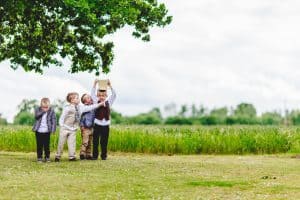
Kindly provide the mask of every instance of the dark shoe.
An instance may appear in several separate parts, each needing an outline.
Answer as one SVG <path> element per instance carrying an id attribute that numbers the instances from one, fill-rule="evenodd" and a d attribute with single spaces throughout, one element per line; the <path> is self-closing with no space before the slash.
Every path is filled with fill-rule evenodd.
<path id="1" fill-rule="evenodd" d="M 50 161 L 51 163 L 50 159 L 51 158 L 45 158 L 45 162 L 49 163 Z"/>
<path id="2" fill-rule="evenodd" d="M 70 158 L 69 161 L 76 161 L 76 158 Z"/>
<path id="3" fill-rule="evenodd" d="M 86 159 L 88 160 L 92 160 L 92 156 L 87 156 Z"/>
<path id="4" fill-rule="evenodd" d="M 91 160 L 98 160 L 98 158 L 94 157 L 92 157 Z"/>
<path id="5" fill-rule="evenodd" d="M 42 163 L 43 162 L 42 158 L 38 158 L 37 161 L 38 163 Z"/>
<path id="6" fill-rule="evenodd" d="M 101 157 L 102 160 L 106 160 L 108 158 L 104 157 Z"/>
<path id="7" fill-rule="evenodd" d="M 80 160 L 84 160 L 85 158 L 85 156 L 84 155 L 80 155 Z"/>
<path id="8" fill-rule="evenodd" d="M 55 160 L 55 162 L 60 162 L 60 159 L 56 157 Z"/>

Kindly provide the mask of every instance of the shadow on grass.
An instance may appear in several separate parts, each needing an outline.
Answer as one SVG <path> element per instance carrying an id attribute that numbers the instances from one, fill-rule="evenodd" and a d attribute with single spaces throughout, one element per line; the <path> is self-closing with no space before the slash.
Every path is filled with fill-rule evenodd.
<path id="1" fill-rule="evenodd" d="M 242 185 L 244 186 L 249 184 L 245 182 L 228 181 L 190 181 L 192 182 L 188 182 L 187 185 L 193 186 L 210 187 L 232 187 L 238 185 Z"/>

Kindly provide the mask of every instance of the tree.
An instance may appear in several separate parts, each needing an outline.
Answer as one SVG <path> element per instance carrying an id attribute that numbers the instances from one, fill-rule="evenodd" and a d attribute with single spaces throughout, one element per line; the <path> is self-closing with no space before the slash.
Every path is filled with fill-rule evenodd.
<path id="1" fill-rule="evenodd" d="M 124 118 L 123 118 L 121 113 L 119 113 L 112 109 L 111 111 L 111 115 L 112 123 L 115 124 L 121 124 L 123 122 Z"/>
<path id="2" fill-rule="evenodd" d="M 18 112 L 16 116 L 14 118 L 14 124 L 23 125 L 32 125 L 34 122 L 34 110 L 38 105 L 38 101 L 34 99 L 33 100 L 23 99 L 19 105 L 17 106 Z"/>
<path id="3" fill-rule="evenodd" d="M 127 123 L 132 124 L 158 124 L 162 123 L 162 116 L 159 108 L 153 108 L 153 109 L 146 113 L 142 113 L 132 117 L 127 117 Z"/>
<path id="4" fill-rule="evenodd" d="M 218 125 L 219 124 L 223 124 L 227 121 L 226 120 L 228 114 L 228 110 L 227 107 L 221 107 L 223 108 L 218 108 L 214 109 L 210 112 L 210 116 L 215 118 Z"/>
<path id="5" fill-rule="evenodd" d="M 7 125 L 8 123 L 6 119 L 2 117 L 2 115 L 0 112 L 0 125 Z"/>
<path id="6" fill-rule="evenodd" d="M 249 118 L 255 118 L 256 116 L 256 111 L 255 107 L 251 104 L 246 103 L 242 103 L 237 106 L 238 107 L 234 110 L 234 114 L 236 117 Z"/>
<path id="7" fill-rule="evenodd" d="M 175 103 L 169 103 L 171 104 L 166 104 L 168 105 L 164 106 L 164 110 L 168 116 L 171 116 L 176 115 L 177 111 L 177 107 Z"/>
<path id="8" fill-rule="evenodd" d="M 197 117 L 198 112 L 197 108 L 195 104 L 192 104 L 191 109 L 191 115 L 193 118 Z"/>
<path id="9" fill-rule="evenodd" d="M 21 65 L 25 71 L 31 71 L 42 73 L 44 67 L 48 67 L 53 64 L 58 66 L 62 65 L 61 58 L 69 58 L 72 62 L 69 72 L 74 73 L 82 71 L 95 72 L 99 75 L 99 67 L 105 73 L 109 72 L 109 67 L 112 63 L 113 57 L 113 42 L 108 41 L 107 37 L 127 25 L 133 27 L 133 36 L 144 41 L 150 41 L 149 29 L 154 26 L 163 27 L 171 23 L 172 17 L 168 15 L 168 11 L 165 5 L 154 0 L 6 0 L 0 2 L 0 62 L 9 59 L 12 69 L 16 69 Z"/>
<path id="10" fill-rule="evenodd" d="M 278 125 L 282 123 L 283 119 L 281 115 L 279 114 L 281 113 L 273 112 L 267 112 L 262 114 L 261 119 L 262 124 L 267 125 Z"/>
<path id="11" fill-rule="evenodd" d="M 51 105 L 55 112 L 56 116 L 57 124 L 59 121 L 59 119 L 62 113 L 63 108 L 65 103 L 65 101 L 60 99 L 56 99 L 52 104 L 51 102 Z"/>
<path id="12" fill-rule="evenodd" d="M 186 105 L 182 105 L 180 111 L 179 112 L 179 116 L 184 117 L 187 115 L 188 110 L 188 106 Z"/>
<path id="13" fill-rule="evenodd" d="M 288 114 L 287 118 L 291 120 L 289 121 L 291 121 L 293 125 L 300 125 L 300 110 L 293 110 Z"/>
<path id="14" fill-rule="evenodd" d="M 34 116 L 34 114 L 29 112 L 20 112 L 15 116 L 14 120 L 14 124 L 21 125 L 33 125 L 34 121 L 35 121 Z"/>
<path id="15" fill-rule="evenodd" d="M 233 117 L 235 122 L 239 124 L 254 124 L 258 123 L 257 120 L 256 114 L 256 110 L 254 106 L 251 104 L 246 103 L 242 103 L 238 105 L 234 111 L 232 116 L 230 117 Z"/>
<path id="16" fill-rule="evenodd" d="M 19 105 L 17 106 L 18 110 L 18 112 L 33 112 L 36 106 L 37 107 L 38 105 L 38 101 L 34 99 L 31 100 L 27 99 L 23 99 Z"/>

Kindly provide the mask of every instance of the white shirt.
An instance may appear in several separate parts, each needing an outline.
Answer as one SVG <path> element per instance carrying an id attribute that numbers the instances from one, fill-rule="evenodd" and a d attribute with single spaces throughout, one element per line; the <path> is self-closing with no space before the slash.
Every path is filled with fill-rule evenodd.
<path id="1" fill-rule="evenodd" d="M 37 132 L 42 133 L 47 133 L 49 132 L 47 122 L 47 112 L 45 112 L 42 116 L 41 123 L 39 129 L 38 128 Z"/>
<path id="2" fill-rule="evenodd" d="M 116 98 L 116 94 L 114 89 L 112 87 L 111 90 L 111 95 L 108 97 L 107 97 L 105 101 L 108 101 L 109 106 L 111 107 L 114 102 Z M 100 126 L 106 126 L 110 125 L 111 121 L 110 120 L 106 120 L 106 119 L 99 120 L 95 118 L 94 123 Z M 98 101 L 98 97 L 96 95 L 96 89 L 94 86 L 91 91 L 91 95 L 93 102 L 93 103 L 97 103 Z"/>
<path id="3" fill-rule="evenodd" d="M 65 118 L 70 108 L 70 106 L 74 106 L 76 105 L 67 104 L 69 105 L 65 106 L 59 120 L 59 124 L 60 126 L 65 128 L 71 131 L 75 131 L 77 130 L 79 126 L 79 122 L 80 118 L 83 113 L 88 112 L 95 109 L 99 107 L 100 106 L 97 102 L 97 104 L 89 105 L 80 105 L 76 106 L 78 111 L 78 118 L 76 123 L 72 127 L 65 124 L 64 123 Z"/>

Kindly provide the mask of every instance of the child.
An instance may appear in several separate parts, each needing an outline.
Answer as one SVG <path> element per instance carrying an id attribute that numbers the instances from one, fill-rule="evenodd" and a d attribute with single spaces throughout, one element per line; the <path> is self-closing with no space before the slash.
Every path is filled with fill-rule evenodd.
<path id="1" fill-rule="evenodd" d="M 66 99 L 69 104 L 64 107 L 62 114 L 59 120 L 60 130 L 60 134 L 59 138 L 58 147 L 55 159 L 56 162 L 59 162 L 63 151 L 63 146 L 67 139 L 67 141 L 69 154 L 69 161 L 76 161 L 75 151 L 76 149 L 76 133 L 78 126 L 80 117 L 82 113 L 90 111 L 104 105 L 104 103 L 100 103 L 92 105 L 87 105 L 79 106 L 79 97 L 78 93 L 73 92 L 68 94 Z"/>
<path id="2" fill-rule="evenodd" d="M 50 151 L 49 147 L 50 141 L 50 135 L 51 133 L 55 133 L 56 129 L 56 116 L 54 111 L 50 106 L 50 100 L 47 98 L 42 98 L 41 100 L 40 107 L 38 107 L 35 111 L 35 123 L 33 127 L 33 131 L 34 131 L 36 136 L 37 152 L 37 159 L 38 163 L 43 161 L 42 157 L 43 153 L 43 149 L 44 150 L 45 158 L 45 162 L 50 162 Z"/>
<path id="3" fill-rule="evenodd" d="M 109 135 L 110 117 L 110 108 L 112 105 L 116 98 L 116 94 L 114 90 L 111 85 L 110 81 L 108 79 L 108 86 L 111 90 L 112 94 L 107 98 L 107 91 L 105 90 L 98 90 L 97 95 L 97 97 L 95 93 L 96 89 L 96 85 L 98 81 L 96 79 L 94 86 L 92 90 L 92 98 L 94 103 L 98 102 L 103 103 L 105 103 L 105 106 L 97 108 L 95 112 L 94 128 L 93 137 L 93 160 L 97 160 L 98 158 L 99 152 L 98 148 L 99 144 L 99 139 L 100 137 L 101 151 L 101 158 L 102 160 L 106 160 L 107 156 L 107 147 Z"/>
<path id="4" fill-rule="evenodd" d="M 94 120 L 94 110 L 86 112 L 84 112 L 81 117 L 80 120 L 80 125 L 82 141 L 80 153 L 80 158 L 81 160 L 88 159 L 88 160 L 92 159 L 91 150 L 92 137 Z M 92 105 L 93 103 L 93 101 L 90 95 L 86 94 L 83 94 L 81 98 L 81 102 L 85 105 Z"/>

